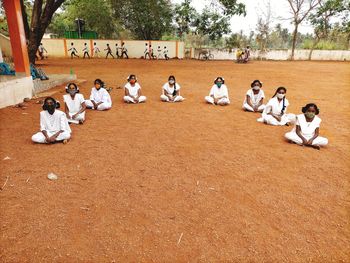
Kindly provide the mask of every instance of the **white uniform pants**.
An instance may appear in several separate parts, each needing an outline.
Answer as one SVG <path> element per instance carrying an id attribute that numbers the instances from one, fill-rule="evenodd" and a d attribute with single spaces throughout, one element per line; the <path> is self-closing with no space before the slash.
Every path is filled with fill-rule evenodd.
<path id="1" fill-rule="evenodd" d="M 172 102 L 181 102 L 185 99 L 183 97 L 179 95 L 180 96 L 176 96 L 173 100 Z M 163 94 L 160 96 L 160 97 L 163 102 L 168 102 L 170 101 L 169 97 Z"/>
<path id="2" fill-rule="evenodd" d="M 144 96 L 140 96 L 137 100 L 136 102 L 135 99 L 129 96 L 124 96 L 124 102 L 129 103 L 142 103 L 146 101 L 146 97 Z"/>
<path id="3" fill-rule="evenodd" d="M 32 141 L 36 143 L 47 143 L 44 134 L 42 132 L 38 132 L 32 136 Z M 61 141 L 70 139 L 71 135 L 69 132 L 65 131 L 64 132 L 59 134 L 59 135 L 56 139 L 56 141 Z M 51 132 L 47 131 L 47 135 L 50 137 L 56 133 L 57 132 Z"/>
<path id="4" fill-rule="evenodd" d="M 222 98 L 218 100 L 217 105 L 223 106 L 231 104 L 230 103 L 230 102 L 228 98 Z M 205 99 L 206 102 L 210 104 L 215 104 L 214 102 L 214 98 L 210 96 L 206 96 Z"/>
<path id="5" fill-rule="evenodd" d="M 111 104 L 109 103 L 101 103 L 97 108 L 97 110 L 101 111 L 108 110 L 111 108 Z M 85 103 L 87 108 L 94 109 L 94 104 L 90 101 L 92 100 L 85 100 Z"/>
<path id="6" fill-rule="evenodd" d="M 252 108 L 248 103 L 244 103 L 243 105 L 243 109 L 251 112 L 254 112 L 253 106 Z M 258 111 L 262 112 L 265 108 L 266 106 L 263 104 L 258 107 Z"/>
<path id="7" fill-rule="evenodd" d="M 299 137 L 295 131 L 292 131 L 285 134 L 285 138 L 291 141 L 292 141 L 297 144 L 302 145 L 303 143 L 302 139 Z M 318 136 L 313 140 L 312 145 L 317 146 L 324 146 L 328 144 L 328 139 L 323 137 Z M 307 140 L 311 138 L 309 138 L 305 137 Z"/>
<path id="8" fill-rule="evenodd" d="M 295 123 L 296 118 L 295 114 L 285 114 L 281 117 L 281 121 L 279 121 L 271 115 L 267 114 L 263 114 L 262 118 L 258 119 L 259 122 L 264 122 L 267 124 L 277 126 L 282 126 L 287 124 L 288 123 Z"/>
<path id="9" fill-rule="evenodd" d="M 85 111 L 81 113 L 76 116 L 74 120 L 79 121 L 84 121 L 85 119 Z M 69 113 L 70 118 L 67 118 L 69 123 L 71 123 L 71 121 L 70 121 L 73 115 L 75 115 L 75 113 Z"/>

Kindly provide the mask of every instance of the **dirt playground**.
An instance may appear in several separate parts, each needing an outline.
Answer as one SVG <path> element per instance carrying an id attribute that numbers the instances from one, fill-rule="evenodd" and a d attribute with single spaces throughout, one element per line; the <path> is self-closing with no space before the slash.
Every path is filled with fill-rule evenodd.
<path id="1" fill-rule="evenodd" d="M 72 139 L 68 144 L 36 145 L 31 142 L 31 136 L 39 130 L 39 114 L 41 107 L 36 98 L 30 101 L 25 109 L 9 107 L 0 110 L 0 256 L 0 262 L 280 262 L 350 262 L 350 64 L 346 62 L 253 62 L 243 66 L 229 61 L 194 61 L 92 60 L 48 59 L 38 64 L 48 73 L 70 73 L 71 68 L 78 77 L 81 92 L 88 99 L 94 78 L 102 78 L 112 89 L 113 108 L 106 112 L 88 111 L 86 124 L 72 127 Z M 329 145 L 320 151 L 291 144 L 285 141 L 284 135 L 292 127 L 272 127 L 256 122 L 258 114 L 243 112 L 241 108 L 245 94 L 254 78 L 263 81 L 267 99 L 271 97 L 278 86 L 285 86 L 290 104 L 289 113 L 300 114 L 302 106 L 309 102 L 318 104 L 322 121 L 320 135 L 329 138 Z M 203 100 L 218 75 L 224 76 L 229 89 L 231 105 L 227 107 L 217 107 L 205 104 Z M 123 90 L 117 88 L 123 86 L 130 73 L 136 74 L 148 101 L 139 105 L 127 105 L 122 102 Z M 186 101 L 176 104 L 162 103 L 159 98 L 162 86 L 171 74 L 175 75 Z M 64 85 L 54 89 L 54 97 L 62 101 Z M 59 176 L 57 181 L 49 181 L 46 177 L 51 171 Z"/>

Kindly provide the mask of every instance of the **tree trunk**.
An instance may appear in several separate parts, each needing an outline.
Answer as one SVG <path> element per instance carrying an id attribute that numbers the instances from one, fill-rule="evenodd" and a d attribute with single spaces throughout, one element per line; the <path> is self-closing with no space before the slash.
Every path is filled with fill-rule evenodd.
<path id="1" fill-rule="evenodd" d="M 295 23 L 295 27 L 293 32 L 292 47 L 292 51 L 290 59 L 293 60 L 294 60 L 294 56 L 296 44 L 297 39 L 298 27 L 299 25 L 296 21 Z"/>
<path id="2" fill-rule="evenodd" d="M 315 48 L 320 41 L 320 38 L 316 38 L 311 48 L 309 55 L 308 60 L 311 60 L 312 56 L 312 54 Z"/>
<path id="3" fill-rule="evenodd" d="M 44 34 L 45 30 L 39 29 L 36 30 L 31 32 L 31 33 L 28 40 L 28 51 L 29 59 L 30 63 L 35 64 L 35 60 L 37 51 L 41 41 Z"/>
<path id="4" fill-rule="evenodd" d="M 21 5 L 22 16 L 24 27 L 26 39 L 28 40 L 29 38 L 30 31 L 29 26 L 27 13 L 25 8 L 24 1 L 20 1 Z"/>
<path id="5" fill-rule="evenodd" d="M 26 36 L 28 43 L 28 54 L 30 63 L 35 64 L 36 53 L 41 41 L 47 27 L 50 23 L 53 15 L 56 11 L 62 4 L 65 0 L 47 0 L 43 10 L 43 0 L 34 0 L 30 29 L 28 22 L 27 14 L 25 9 L 24 0 L 21 0 L 21 4 L 22 14 L 24 26 L 26 32 Z"/>

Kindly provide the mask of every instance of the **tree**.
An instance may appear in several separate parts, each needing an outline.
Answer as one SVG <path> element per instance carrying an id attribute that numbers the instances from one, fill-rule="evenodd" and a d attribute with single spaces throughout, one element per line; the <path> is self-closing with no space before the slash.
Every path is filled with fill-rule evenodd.
<path id="1" fill-rule="evenodd" d="M 268 44 L 269 37 L 271 30 L 270 25 L 272 21 L 272 16 L 271 5 L 270 0 L 266 5 L 266 10 L 261 10 L 261 12 L 259 12 L 258 21 L 256 29 L 257 32 L 256 41 L 259 45 L 259 49 L 262 51 L 265 51 Z"/>
<path id="2" fill-rule="evenodd" d="M 5 16 L 5 14 L 2 4 L 2 2 L 0 2 L 0 33 L 5 34 L 7 35 L 8 31 L 7 24 Z"/>
<path id="3" fill-rule="evenodd" d="M 244 47 L 250 45 L 251 45 L 252 41 L 253 41 L 254 33 L 252 30 L 250 33 L 249 38 L 248 38 L 244 35 L 242 30 L 238 33 L 231 34 L 231 36 L 230 37 L 226 39 L 226 48 L 229 48 L 230 50 L 233 48 L 237 48 Z"/>
<path id="4" fill-rule="evenodd" d="M 195 28 L 196 27 L 195 31 L 197 34 L 208 35 L 210 40 L 212 41 L 216 40 L 220 38 L 225 34 L 231 33 L 229 17 L 220 15 L 218 12 L 209 11 L 208 7 L 195 19 L 194 23 Z"/>
<path id="5" fill-rule="evenodd" d="M 28 53 L 30 62 L 34 64 L 37 50 L 46 29 L 50 23 L 52 19 L 53 15 L 62 4 L 66 0 L 35 0 L 29 1 L 21 0 L 22 14 L 25 32 L 28 43 Z M 29 6 L 32 8 L 30 17 L 27 16 L 29 12 L 28 3 L 30 4 Z"/>
<path id="6" fill-rule="evenodd" d="M 340 16 L 344 11 L 349 10 L 350 3 L 345 0 L 321 0 L 319 6 L 314 13 L 309 16 L 309 20 L 314 27 L 314 31 L 315 37 L 309 55 L 309 60 L 311 60 L 312 54 L 314 49 L 317 45 L 322 39 L 327 39 L 330 31 L 332 28 L 331 19 Z"/>
<path id="7" fill-rule="evenodd" d="M 212 0 L 211 6 L 212 4 L 212 6 L 217 8 L 218 10 L 223 12 L 223 15 L 231 17 L 231 16 L 236 15 L 246 15 L 245 5 L 242 3 L 238 3 L 238 1 L 236 0 Z"/>
<path id="8" fill-rule="evenodd" d="M 240 3 L 236 0 L 212 0 L 209 6 L 206 7 L 202 13 L 196 17 L 193 24 L 195 27 L 195 33 L 198 34 L 208 35 L 209 40 L 218 42 L 223 35 L 231 32 L 230 25 L 230 18 L 234 15 L 246 15 L 245 4 Z"/>
<path id="9" fill-rule="evenodd" d="M 333 27 L 331 31 L 331 39 L 332 41 L 336 41 L 341 43 L 344 42 L 344 49 L 350 49 L 350 2 L 345 2 L 344 4 L 345 8 L 341 14 L 341 18 L 340 22 L 336 22 Z"/>
<path id="10" fill-rule="evenodd" d="M 270 34 L 269 37 L 269 42 L 268 44 L 269 48 L 281 48 L 285 49 L 289 47 L 291 42 L 290 39 L 291 39 L 290 34 L 287 28 L 282 28 L 282 26 L 281 24 L 277 24 Z"/>
<path id="11" fill-rule="evenodd" d="M 64 31 L 71 30 L 76 28 L 75 19 L 80 18 L 85 21 L 85 29 L 93 31 L 98 32 L 99 36 L 103 38 L 108 38 L 117 37 L 118 33 L 118 26 L 117 22 L 114 18 L 112 12 L 110 2 L 106 0 L 70 0 L 65 3 L 63 12 L 55 15 L 52 22 L 49 27 L 52 32 L 62 36 Z"/>
<path id="12" fill-rule="evenodd" d="M 294 56 L 296 44 L 298 33 L 298 29 L 301 23 L 307 18 L 311 11 L 319 5 L 320 0 L 287 0 L 291 9 L 292 17 L 291 19 L 294 26 L 294 29 L 292 39 L 292 49 L 291 60 L 294 60 Z"/>
<path id="13" fill-rule="evenodd" d="M 172 30 L 172 19 L 174 14 L 170 0 L 111 0 L 112 11 L 115 18 L 120 21 L 126 30 L 130 30 L 137 39 L 152 40 L 161 38 L 163 34 Z"/>
<path id="14" fill-rule="evenodd" d="M 183 38 L 184 34 L 188 34 L 190 32 L 190 28 L 193 24 L 196 16 L 197 18 L 198 14 L 194 8 L 189 4 L 191 4 L 191 0 L 186 0 L 180 4 L 177 4 L 174 9 L 175 13 L 174 20 L 177 32 L 180 38 Z"/>

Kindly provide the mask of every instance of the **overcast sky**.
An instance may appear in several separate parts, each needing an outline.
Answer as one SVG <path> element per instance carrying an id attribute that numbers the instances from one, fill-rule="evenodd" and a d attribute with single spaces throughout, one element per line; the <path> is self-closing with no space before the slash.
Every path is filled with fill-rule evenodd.
<path id="1" fill-rule="evenodd" d="M 250 31 L 255 31 L 256 27 L 257 20 L 258 14 L 261 10 L 266 10 L 265 6 L 268 0 L 239 0 L 239 2 L 244 3 L 246 6 L 247 15 L 245 17 L 241 16 L 234 16 L 231 20 L 231 28 L 232 32 L 238 32 L 241 30 L 243 30 L 245 34 L 249 34 Z M 273 17 L 273 24 L 281 23 L 284 27 L 289 29 L 289 31 L 292 31 L 293 27 L 290 22 L 279 18 L 287 18 L 291 17 L 287 0 L 270 0 Z M 209 0 L 192 0 L 192 6 L 200 11 L 211 1 Z M 312 33 L 313 31 L 311 27 L 304 23 L 299 29 L 299 32 L 304 33 Z M 181 3 L 183 0 L 171 0 L 175 3 Z"/>

